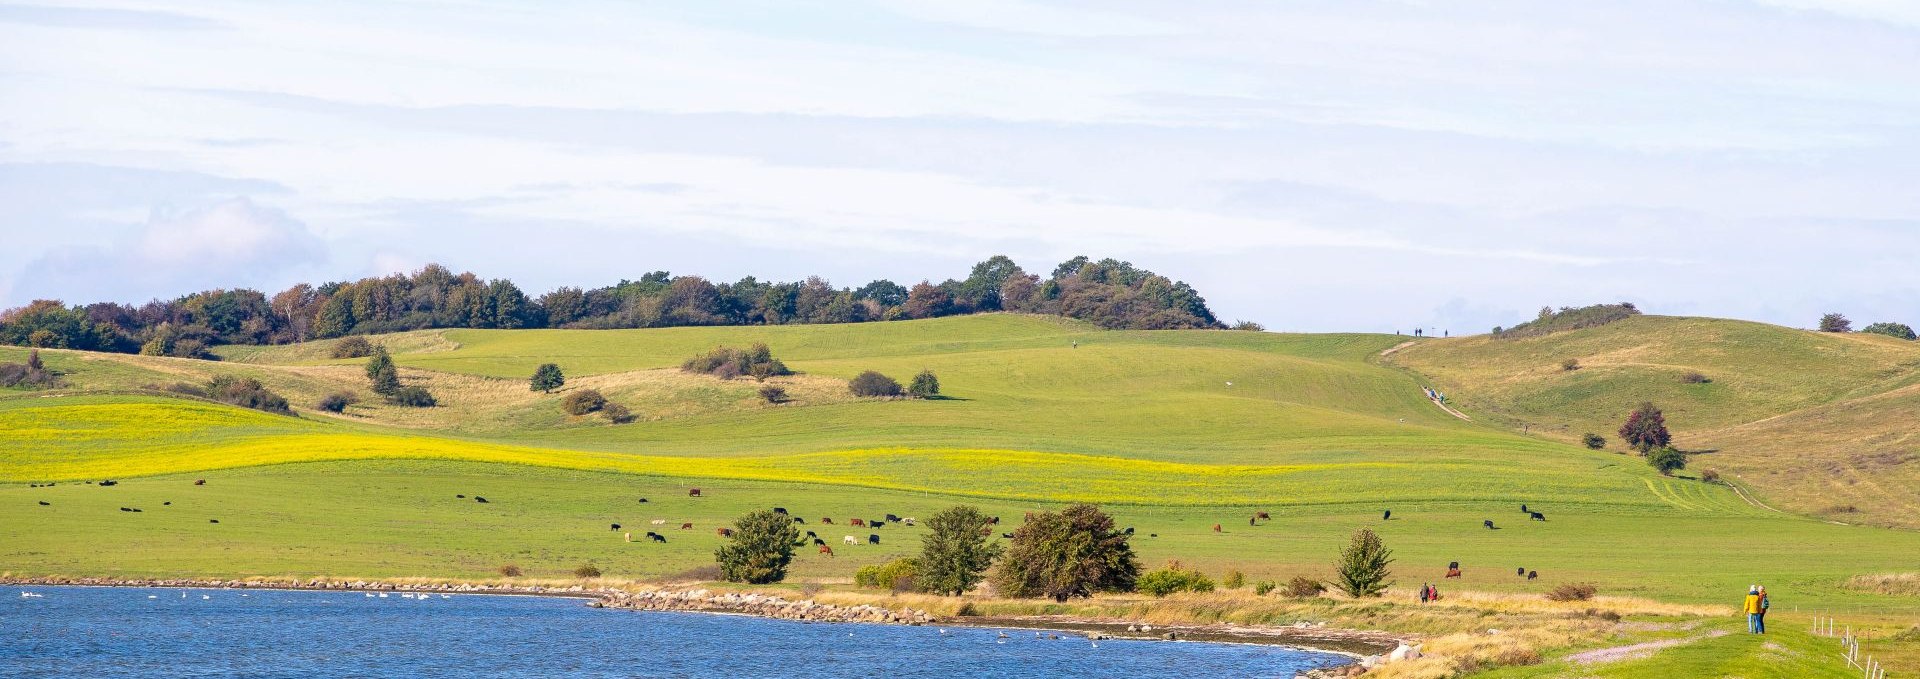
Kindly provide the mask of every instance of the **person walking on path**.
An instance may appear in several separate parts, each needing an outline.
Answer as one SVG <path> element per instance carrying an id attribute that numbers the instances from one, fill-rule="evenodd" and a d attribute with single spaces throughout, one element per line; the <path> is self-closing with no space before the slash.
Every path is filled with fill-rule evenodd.
<path id="1" fill-rule="evenodd" d="M 1761 594 L 1757 585 L 1751 587 L 1743 603 L 1742 611 L 1747 614 L 1749 626 L 1749 633 L 1758 634 L 1763 632 L 1762 612 L 1764 611 Z"/>
<path id="2" fill-rule="evenodd" d="M 1770 600 L 1764 586 L 1757 586 L 1756 590 L 1759 596 L 1758 629 L 1759 633 L 1765 634 L 1765 623 L 1764 619 L 1770 607 Z"/>

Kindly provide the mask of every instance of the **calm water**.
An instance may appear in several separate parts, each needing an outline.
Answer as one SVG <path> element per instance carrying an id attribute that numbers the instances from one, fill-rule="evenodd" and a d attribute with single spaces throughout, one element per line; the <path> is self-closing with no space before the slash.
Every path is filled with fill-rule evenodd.
<path id="1" fill-rule="evenodd" d="M 194 677 L 214 675 L 258 677 L 360 676 L 611 677 L 1062 677 L 1293 677 L 1296 671 L 1338 662 L 1337 656 L 1267 646 L 1141 641 L 1039 640 L 1030 631 L 1008 630 L 1004 641 L 991 629 L 919 627 L 852 624 L 812 624 L 735 616 L 596 610 L 575 599 L 471 595 L 440 599 L 367 598 L 360 593 L 207 590 L 160 589 L 40 587 L 43 598 L 20 598 L 21 588 L 5 588 L 0 603 L 0 677 Z"/>

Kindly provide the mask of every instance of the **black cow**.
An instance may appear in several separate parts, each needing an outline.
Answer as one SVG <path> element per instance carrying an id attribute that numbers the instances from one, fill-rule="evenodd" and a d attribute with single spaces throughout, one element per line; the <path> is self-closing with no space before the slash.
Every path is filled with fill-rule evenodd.
<path id="1" fill-rule="evenodd" d="M 793 522 L 804 525 L 806 522 L 803 518 L 796 516 L 791 517 Z"/>
<path id="2" fill-rule="evenodd" d="M 219 520 L 215 519 L 211 519 L 210 518 L 209 523 L 213 524 L 217 524 L 220 523 Z"/>
<path id="3" fill-rule="evenodd" d="M 808 530 L 805 534 L 807 538 L 819 538 L 814 531 Z"/>
<path id="4" fill-rule="evenodd" d="M 458 499 L 464 499 L 467 497 L 463 494 L 457 494 L 456 497 Z"/>
<path id="5" fill-rule="evenodd" d="M 868 520 L 869 527 L 881 527 L 885 525 L 888 521 L 883 519 L 883 520 Z"/>
<path id="6" fill-rule="evenodd" d="M 1547 521 L 1543 513 L 1537 512 L 1530 512 L 1530 516 L 1531 520 L 1542 521 Z"/>
<path id="7" fill-rule="evenodd" d="M 823 540 L 816 537 L 812 541 L 815 546 L 825 546 L 826 543 Z"/>
<path id="8" fill-rule="evenodd" d="M 108 487 L 117 485 L 117 481 L 109 480 L 104 480 L 100 482 L 99 481 L 98 485 L 104 487 Z"/>
<path id="9" fill-rule="evenodd" d="M 1529 581 L 1537 579 L 1538 575 L 1537 571 L 1529 571 L 1526 576 Z"/>
<path id="10" fill-rule="evenodd" d="M 194 485 L 199 486 L 204 486 L 206 482 L 204 479 L 197 479 L 194 483 Z"/>
<path id="11" fill-rule="evenodd" d="M 1516 571 L 1516 577 L 1523 577 L 1527 570 L 1523 567 L 1518 567 Z"/>
<path id="12" fill-rule="evenodd" d="M 1149 536 L 1151 538 L 1157 538 L 1157 533 L 1150 533 Z"/>
<path id="13" fill-rule="evenodd" d="M 902 519 L 896 515 L 890 513 L 885 516 L 886 521 L 891 522 L 898 522 Z"/>
<path id="14" fill-rule="evenodd" d="M 621 525 L 617 523 L 610 524 L 612 530 L 617 531 L 621 529 Z"/>
<path id="15" fill-rule="evenodd" d="M 167 502 L 163 502 L 163 506 L 170 506 L 171 502 L 169 501 L 165 501 Z"/>
<path id="16" fill-rule="evenodd" d="M 1533 513 L 1529 509 L 1527 505 L 1523 503 L 1520 506 L 1521 511 L 1524 513 Z"/>
<path id="17" fill-rule="evenodd" d="M 135 513 L 139 513 L 143 511 L 142 510 L 138 508 L 134 508 L 130 510 Z"/>
<path id="18" fill-rule="evenodd" d="M 1014 536 L 1012 533 L 1002 533 L 1001 536 L 1003 538 L 1010 539 Z"/>
<path id="19" fill-rule="evenodd" d="M 1134 534 L 1135 529 L 1132 527 L 1128 527 L 1122 532 L 1128 536 Z"/>
<path id="20" fill-rule="evenodd" d="M 649 502 L 647 498 L 642 497 L 638 499 L 638 503 L 645 503 Z"/>
<path id="21" fill-rule="evenodd" d="M 650 531 L 647 536 L 654 542 L 664 543 L 668 541 L 664 536 Z"/>
<path id="22" fill-rule="evenodd" d="M 39 501 L 38 505 L 43 506 L 50 506 L 50 503 L 46 501 Z"/>
<path id="23" fill-rule="evenodd" d="M 1391 510 L 1385 510 L 1383 513 L 1383 520 L 1391 520 Z"/>
<path id="24" fill-rule="evenodd" d="M 995 525 L 999 524 L 1001 520 L 999 516 L 992 516 L 989 524 Z"/>
<path id="25" fill-rule="evenodd" d="M 475 495 L 474 498 L 478 503 L 488 503 L 488 500 L 483 497 Z"/>
<path id="26" fill-rule="evenodd" d="M 868 544 L 880 544 L 880 536 L 876 534 L 870 534 L 868 537 Z"/>
<path id="27" fill-rule="evenodd" d="M 773 510 L 775 513 L 784 515 L 789 513 L 786 509 L 782 507 L 774 507 Z"/>
<path id="28" fill-rule="evenodd" d="M 1483 524 L 1485 528 L 1491 530 L 1495 529 L 1494 523 L 1490 520 L 1483 520 Z"/>
<path id="29" fill-rule="evenodd" d="M 118 509 L 123 512 L 130 512 L 131 510 L 130 508 L 122 506 Z"/>

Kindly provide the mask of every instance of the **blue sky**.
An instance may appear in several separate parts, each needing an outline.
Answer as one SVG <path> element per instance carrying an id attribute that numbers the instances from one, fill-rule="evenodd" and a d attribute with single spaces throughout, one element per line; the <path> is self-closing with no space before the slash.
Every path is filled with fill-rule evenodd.
<path id="1" fill-rule="evenodd" d="M 211 287 L 279 287 L 413 269 L 429 261 L 516 280 L 529 290 L 604 284 L 659 269 L 718 278 L 825 276 L 839 285 L 962 275 L 970 263 L 1001 252 L 1040 272 L 1075 254 L 1123 258 L 1197 285 L 1220 315 L 1289 330 L 1396 330 L 1420 325 L 1470 333 L 1528 318 L 1537 307 L 1629 300 L 1654 313 L 1721 315 L 1807 327 L 1824 311 L 1920 324 L 1920 3 L 1867 0 L 1517 2 L 862 2 L 838 2 L 0 3 L 0 306 L 40 299 L 141 301 Z"/>

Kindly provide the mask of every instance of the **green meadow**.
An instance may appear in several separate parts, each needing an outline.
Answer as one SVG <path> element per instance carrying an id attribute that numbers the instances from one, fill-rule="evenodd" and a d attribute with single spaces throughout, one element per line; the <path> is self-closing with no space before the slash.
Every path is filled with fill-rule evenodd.
<path id="1" fill-rule="evenodd" d="M 793 572 L 799 580 L 845 584 L 856 567 L 913 553 L 919 528 L 848 529 L 846 519 L 925 515 L 959 502 L 976 504 L 1015 527 L 1024 513 L 1078 501 L 1101 503 L 1135 533 L 1135 546 L 1150 567 L 1174 558 L 1216 574 L 1241 569 L 1251 580 L 1330 576 L 1330 560 L 1356 528 L 1374 528 L 1396 552 L 1400 587 L 1440 580 L 1451 560 L 1466 571 L 1443 588 L 1534 595 L 1566 582 L 1592 582 L 1608 595 L 1732 607 L 1750 582 L 1766 583 L 1786 616 L 1828 611 L 1891 625 L 1920 615 L 1920 599 L 1847 588 L 1853 575 L 1920 571 L 1920 533 L 1833 519 L 1794 484 L 1769 479 L 1765 451 L 1745 452 L 1732 430 L 1858 399 L 1900 398 L 1920 360 L 1904 346 L 1730 322 L 1647 318 L 1501 345 L 1479 337 L 1419 341 L 1392 335 L 1308 335 L 1222 331 L 1107 331 L 1056 318 L 996 314 L 893 323 L 630 330 L 439 330 L 373 337 L 393 351 L 404 381 L 433 389 L 443 406 L 423 411 L 367 402 L 334 416 L 311 407 L 322 395 L 345 389 L 367 395 L 359 360 L 330 360 L 331 343 L 222 348 L 219 362 L 47 350 L 42 356 L 69 384 L 56 392 L 0 392 L 0 570 L 16 575 L 490 577 L 509 562 L 533 577 L 562 577 L 589 561 L 614 578 L 665 580 L 710 563 L 718 527 L 752 508 L 788 507 L 836 551 L 831 557 L 804 549 Z M 1636 456 L 1577 446 L 1578 433 L 1607 424 L 1619 406 L 1651 398 L 1667 403 L 1678 436 L 1730 442 L 1675 477 L 1661 477 Z M 796 397 L 790 404 L 763 403 L 754 381 L 681 374 L 680 361 L 715 346 L 764 342 L 799 375 L 773 379 Z M 270 415 L 153 390 L 222 374 L 250 375 L 290 398 L 300 417 Z M 944 399 L 875 401 L 846 395 L 844 379 L 874 369 L 904 381 L 923 369 L 940 375 Z M 1755 653 L 1731 637 L 1656 654 L 1729 674 Z M 596 388 L 641 416 L 629 425 L 559 412 L 566 389 Z M 546 361 L 562 365 L 570 384 L 555 395 L 529 391 L 525 378 Z M 1727 468 L 1765 507 L 1695 474 L 1706 465 Z M 1436 383 L 1472 421 L 1451 417 L 1420 393 Z M 1666 378 L 1697 369 L 1714 378 L 1704 385 Z M 1872 418 L 1848 430 L 1853 437 L 1890 421 Z M 1689 333 L 1710 333 L 1708 348 L 1690 348 Z M 0 361 L 19 360 L 25 351 L 0 347 Z M 1522 502 L 1549 519 L 1529 522 Z M 1570 353 L 1587 367 L 1562 371 Z M 1274 519 L 1248 525 L 1257 510 Z"/>

